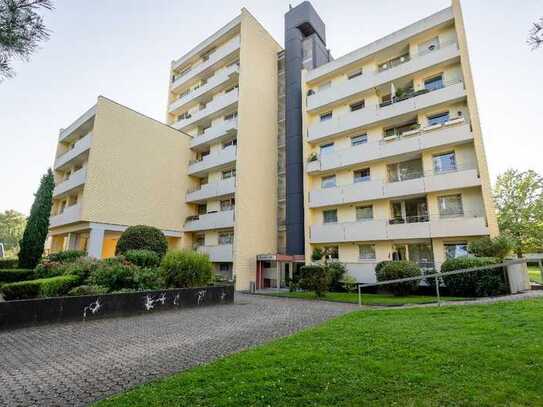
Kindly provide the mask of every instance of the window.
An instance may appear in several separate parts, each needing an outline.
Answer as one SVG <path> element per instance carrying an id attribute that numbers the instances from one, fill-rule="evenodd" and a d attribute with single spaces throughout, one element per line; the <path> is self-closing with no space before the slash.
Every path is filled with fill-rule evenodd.
<path id="1" fill-rule="evenodd" d="M 334 152 L 334 143 L 327 143 L 329 144 L 321 145 L 320 148 L 320 156 L 323 157 L 329 155 Z"/>
<path id="2" fill-rule="evenodd" d="M 229 169 L 231 170 L 226 170 L 222 172 L 222 179 L 228 179 L 236 176 L 236 170 L 234 169 Z"/>
<path id="3" fill-rule="evenodd" d="M 231 146 L 236 146 L 237 144 L 237 138 L 233 138 L 235 139 L 232 139 L 223 143 L 223 149 L 224 149 Z"/>
<path id="4" fill-rule="evenodd" d="M 450 152 L 448 153 L 442 154 L 434 156 L 433 159 L 434 173 L 443 173 L 447 172 L 456 171 L 457 168 L 456 163 L 455 152 Z"/>
<path id="5" fill-rule="evenodd" d="M 189 112 L 185 112 L 177 116 L 178 121 L 179 120 L 182 120 L 191 118 L 191 114 Z"/>
<path id="6" fill-rule="evenodd" d="M 222 272 L 230 272 L 230 263 L 220 263 L 219 266 L 219 271 Z"/>
<path id="7" fill-rule="evenodd" d="M 446 244 L 444 245 L 445 249 L 445 254 L 447 259 L 451 259 L 461 257 L 468 256 L 469 254 L 467 248 L 468 244 L 464 242 L 462 243 Z"/>
<path id="8" fill-rule="evenodd" d="M 359 135 L 351 137 L 351 144 L 353 147 L 367 143 L 368 139 L 368 138 L 367 134 L 362 134 L 360 135 Z"/>
<path id="9" fill-rule="evenodd" d="M 220 203 L 220 207 L 221 211 L 228 211 L 233 210 L 235 206 L 235 202 L 233 198 L 231 199 L 221 200 Z"/>
<path id="10" fill-rule="evenodd" d="M 336 177 L 335 175 L 331 175 L 331 176 L 322 177 L 321 182 L 321 188 L 325 189 L 326 188 L 332 188 L 336 187 Z"/>
<path id="11" fill-rule="evenodd" d="M 202 215 L 207 213 L 207 205 L 205 204 L 199 204 L 198 207 L 198 214 L 201 215 Z"/>
<path id="12" fill-rule="evenodd" d="M 335 209 L 331 210 L 324 210 L 323 213 L 323 223 L 337 223 L 337 210 Z"/>
<path id="13" fill-rule="evenodd" d="M 205 246 L 205 235 L 203 234 L 196 234 L 195 241 L 195 245 L 196 247 Z"/>
<path id="14" fill-rule="evenodd" d="M 356 220 L 358 221 L 362 221 L 369 220 L 373 219 L 373 206 L 369 205 L 370 206 L 361 206 L 356 208 Z"/>
<path id="15" fill-rule="evenodd" d="M 203 177 L 205 178 L 200 178 L 199 182 L 200 186 L 203 186 L 208 184 L 208 177 Z"/>
<path id="16" fill-rule="evenodd" d="M 363 109 L 365 106 L 365 102 L 363 99 L 362 101 L 358 101 L 350 105 L 350 108 L 351 112 L 352 112 Z"/>
<path id="17" fill-rule="evenodd" d="M 423 176 L 422 159 L 415 159 L 411 160 L 389 165 L 387 167 L 388 178 L 388 182 L 397 182 L 409 180 L 419 178 Z"/>
<path id="18" fill-rule="evenodd" d="M 333 115 L 333 113 L 331 110 L 330 112 L 324 113 L 320 115 L 320 121 L 326 121 L 332 119 Z"/>
<path id="19" fill-rule="evenodd" d="M 451 217 L 459 217 L 463 216 L 463 209 L 462 198 L 460 194 L 451 195 L 438 197 L 438 202 L 440 217 L 444 218 Z"/>
<path id="20" fill-rule="evenodd" d="M 444 87 L 444 84 L 442 75 L 440 75 L 435 77 L 425 80 L 424 85 L 426 90 L 432 91 L 440 89 Z"/>
<path id="21" fill-rule="evenodd" d="M 360 76 L 363 74 L 363 70 L 361 69 L 358 70 L 353 72 L 347 75 L 348 80 L 350 80 Z"/>
<path id="22" fill-rule="evenodd" d="M 331 81 L 329 81 L 319 86 L 319 92 L 327 89 L 331 87 Z"/>
<path id="23" fill-rule="evenodd" d="M 430 116 L 427 117 L 428 121 L 428 126 L 431 126 L 439 124 L 443 124 L 449 121 L 449 112 L 445 112 L 443 113 L 442 113 Z"/>
<path id="24" fill-rule="evenodd" d="M 237 111 L 235 112 L 224 116 L 224 120 L 227 121 L 232 120 L 238 117 L 238 113 Z"/>
<path id="25" fill-rule="evenodd" d="M 219 234 L 218 241 L 219 245 L 228 245 L 233 244 L 234 237 L 234 233 L 230 231 L 226 232 L 220 232 Z"/>
<path id="26" fill-rule="evenodd" d="M 359 259 L 362 260 L 374 260 L 376 259 L 375 246 L 373 245 L 368 245 L 364 244 L 366 245 L 359 245 Z"/>
<path id="27" fill-rule="evenodd" d="M 370 168 L 367 168 L 363 169 L 354 171 L 354 183 L 369 181 L 370 179 Z"/>

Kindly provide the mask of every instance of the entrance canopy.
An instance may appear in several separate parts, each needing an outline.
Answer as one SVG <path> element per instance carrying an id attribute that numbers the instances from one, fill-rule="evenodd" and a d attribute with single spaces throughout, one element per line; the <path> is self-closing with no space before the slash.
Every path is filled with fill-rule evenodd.
<path id="1" fill-rule="evenodd" d="M 305 263 L 305 257 L 301 255 L 267 254 L 257 255 L 256 262 L 257 266 L 256 273 L 256 289 L 273 288 L 286 288 L 294 273 L 298 268 Z"/>

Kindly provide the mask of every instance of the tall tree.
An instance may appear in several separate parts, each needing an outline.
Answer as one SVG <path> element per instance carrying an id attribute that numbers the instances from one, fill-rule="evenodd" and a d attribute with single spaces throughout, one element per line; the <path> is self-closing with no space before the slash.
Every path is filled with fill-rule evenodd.
<path id="1" fill-rule="evenodd" d="M 6 251 L 15 251 L 18 249 L 19 241 L 22 237 L 26 222 L 26 216 L 14 210 L 7 210 L 3 213 L 0 213 L 0 243 L 3 243 Z"/>
<path id="2" fill-rule="evenodd" d="M 20 243 L 19 260 L 19 267 L 24 268 L 34 268 L 39 261 L 43 253 L 45 241 L 46 240 L 49 226 L 49 221 L 52 205 L 52 199 L 54 184 L 54 177 L 50 168 L 44 176 L 43 174 L 40 182 L 40 186 L 36 194 L 22 239 Z"/>
<path id="3" fill-rule="evenodd" d="M 15 75 L 10 62 L 15 57 L 27 61 L 32 53 L 36 50 L 39 42 L 49 38 L 49 32 L 45 26 L 42 18 L 37 11 L 41 9 L 51 10 L 53 7 L 51 0 L 0 0 L 0 80 Z"/>
<path id="4" fill-rule="evenodd" d="M 528 44 L 531 45 L 534 50 L 540 47 L 543 43 L 543 17 L 541 18 L 540 18 L 538 22 L 534 22 L 532 27 L 530 31 L 529 30 Z"/>
<path id="5" fill-rule="evenodd" d="M 514 250 L 519 257 L 528 252 L 539 251 L 543 248 L 543 178 L 534 171 L 530 170 L 525 172 L 510 169 L 498 177 L 495 189 L 495 200 L 498 213 L 498 221 L 501 232 L 509 234 L 513 238 Z"/>

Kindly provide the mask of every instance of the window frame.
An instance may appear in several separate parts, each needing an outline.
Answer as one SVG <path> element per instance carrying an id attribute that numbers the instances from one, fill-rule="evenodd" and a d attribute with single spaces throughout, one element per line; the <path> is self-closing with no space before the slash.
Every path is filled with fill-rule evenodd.
<path id="1" fill-rule="evenodd" d="M 358 247 L 358 254 L 359 260 L 366 261 L 376 260 L 376 255 L 375 244 L 359 244 Z M 362 249 L 365 248 L 369 248 L 369 257 L 365 256 L 363 256 L 363 252 Z"/>
<path id="2" fill-rule="evenodd" d="M 324 122 L 332 119 L 333 117 L 333 111 L 330 111 L 320 114 L 320 122 Z"/>
<path id="3" fill-rule="evenodd" d="M 321 177 L 321 189 L 326 189 L 333 188 L 337 187 L 336 180 L 336 174 L 332 174 L 334 175 L 330 175 Z M 326 183 L 327 180 L 332 180 L 333 178 L 333 181 L 328 186 Z"/>
<path id="4" fill-rule="evenodd" d="M 356 170 L 353 171 L 353 183 L 367 182 L 371 180 L 371 168 L 369 167 L 365 168 Z M 368 173 L 367 177 L 358 177 L 357 178 L 356 173 L 360 173 L 364 172 L 367 171 Z"/>
<path id="5" fill-rule="evenodd" d="M 323 216 L 323 224 L 333 224 L 338 223 L 337 210 L 338 209 L 326 209 L 328 210 L 323 210 L 322 214 Z M 336 220 L 327 220 L 327 214 L 333 214 L 333 218 Z"/>
<path id="6" fill-rule="evenodd" d="M 347 80 L 351 80 L 358 77 L 363 75 L 363 68 L 360 68 L 360 69 L 350 72 L 352 73 L 347 74 Z"/>
<path id="7" fill-rule="evenodd" d="M 360 145 L 367 144 L 368 142 L 368 137 L 367 133 L 363 133 L 355 136 L 351 136 L 350 141 L 351 139 L 351 147 L 359 146 Z M 361 139 L 362 141 L 357 140 L 356 142 L 355 139 Z"/>
<path id="8" fill-rule="evenodd" d="M 464 208 L 462 194 L 458 193 L 459 194 L 451 194 L 439 196 L 437 197 L 438 209 L 440 218 L 444 219 L 451 218 L 456 218 L 463 217 L 465 212 L 464 213 Z M 458 201 L 460 203 L 460 207 L 461 211 L 456 213 L 444 213 L 443 210 L 445 209 L 442 203 L 451 198 L 459 198 Z"/>
<path id="9" fill-rule="evenodd" d="M 362 99 L 362 100 L 355 102 L 354 102 L 349 105 L 351 113 L 352 112 L 353 112 L 364 109 L 365 107 L 365 99 Z"/>
<path id="10" fill-rule="evenodd" d="M 450 120 L 450 111 L 445 111 L 447 112 L 443 112 L 426 116 L 427 121 L 427 125 L 430 127 L 438 124 L 442 124 L 442 125 Z M 433 120 L 441 118 L 442 117 L 446 117 L 446 120 L 433 123 L 432 122 Z"/>
<path id="11" fill-rule="evenodd" d="M 363 205 L 355 207 L 355 211 L 356 221 L 359 222 L 364 222 L 369 221 L 374 219 L 373 205 Z M 360 217 L 359 214 L 359 210 L 362 210 L 370 208 L 371 216 L 369 217 Z"/>
<path id="12" fill-rule="evenodd" d="M 456 158 L 456 154 L 454 150 L 443 153 L 436 154 L 432 156 L 432 161 L 433 173 L 437 175 L 450 173 L 458 171 L 458 166 Z M 452 156 L 452 159 L 450 160 L 451 166 L 446 168 L 441 169 L 435 164 L 441 161 L 438 160 L 448 156 Z"/>

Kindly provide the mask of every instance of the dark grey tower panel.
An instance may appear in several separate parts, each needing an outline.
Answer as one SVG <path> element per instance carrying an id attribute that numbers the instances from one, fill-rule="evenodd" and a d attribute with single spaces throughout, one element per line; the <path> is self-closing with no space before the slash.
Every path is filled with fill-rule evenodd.
<path id="1" fill-rule="evenodd" d="M 289 10 L 285 15 L 285 47 L 286 95 L 285 101 L 286 111 L 285 122 L 286 134 L 286 250 L 288 255 L 300 255 L 304 254 L 303 163 L 302 142 L 303 144 L 302 122 L 301 68 L 312 69 L 329 61 L 330 57 L 326 48 L 325 25 L 312 6 L 307 0 Z"/>

